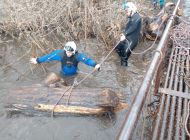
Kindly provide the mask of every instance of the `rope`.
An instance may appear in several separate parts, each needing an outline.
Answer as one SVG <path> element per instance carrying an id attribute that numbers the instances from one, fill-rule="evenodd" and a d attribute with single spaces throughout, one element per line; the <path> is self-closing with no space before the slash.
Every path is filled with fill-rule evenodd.
<path id="1" fill-rule="evenodd" d="M 158 38 L 158 35 L 157 35 L 154 41 L 151 46 L 147 49 L 143 51 L 138 53 L 139 52 L 136 52 L 132 51 L 130 47 L 128 47 L 132 54 L 138 54 L 136 55 L 141 54 L 143 54 L 147 52 L 151 49 L 152 49 L 156 42 Z M 190 24 L 190 22 L 186 21 L 187 20 L 182 19 L 182 17 L 175 15 L 170 14 L 172 15 L 170 15 L 172 18 L 177 17 L 187 24 Z M 161 27 L 164 22 L 163 20 L 159 26 L 158 31 L 159 32 Z M 163 55 L 162 56 L 162 52 L 159 51 L 160 55 L 161 53 L 161 59 Z M 128 45 L 130 44 L 128 40 L 126 38 Z M 155 51 L 157 52 L 156 49 Z"/>
<path id="2" fill-rule="evenodd" d="M 56 106 L 60 101 L 65 94 L 66 92 L 70 90 L 69 95 L 68 101 L 67 103 L 68 105 L 71 94 L 73 88 L 76 87 L 84 81 L 92 74 L 97 70 L 93 69 L 91 72 L 86 75 L 83 79 L 78 82 L 79 83 L 74 82 L 72 86 L 70 87 L 64 92 L 63 93 L 59 100 L 58 101 L 54 106 L 52 110 L 52 115 L 51 115 L 53 118 L 54 110 Z M 126 39 L 129 46 L 128 48 L 131 52 L 133 54 L 143 54 L 150 50 L 154 45 L 158 37 L 158 35 L 157 35 L 155 40 L 151 46 L 149 48 L 144 51 L 140 53 L 136 53 L 131 50 L 130 48 L 130 44 L 128 40 Z M 120 40 L 110 51 L 102 61 L 101 60 L 100 67 L 104 62 L 110 55 L 118 45 L 120 42 Z M 162 21 L 158 29 L 158 31 L 160 30 L 161 26 L 164 22 L 165 21 Z M 161 51 L 157 51 L 160 53 L 161 59 L 162 57 L 162 53 Z"/>
<path id="3" fill-rule="evenodd" d="M 67 88 L 63 93 L 59 99 L 54 106 L 51 113 L 51 117 L 55 116 L 54 115 L 54 110 L 57 105 L 65 94 L 65 93 L 71 89 L 72 90 L 74 86 L 74 83 L 73 85 Z"/>
<path id="4" fill-rule="evenodd" d="M 138 53 L 131 50 L 129 40 L 126 39 L 129 47 L 128 48 L 132 54 L 137 54 L 137 55 L 146 53 L 147 52 L 151 49 L 152 49 L 156 42 L 158 38 L 158 35 L 157 35 L 154 41 L 151 46 L 147 49 L 143 51 Z M 180 17 L 176 15 L 170 15 L 172 18 L 177 17 L 181 19 L 181 20 L 187 24 L 190 24 L 190 22 L 186 21 Z M 160 55 L 161 60 L 160 58 L 161 61 L 163 57 L 163 55 L 162 51 L 156 50 L 155 51 L 156 53 L 157 51 Z M 164 22 L 163 20 L 159 26 L 158 31 L 160 31 L 161 26 Z M 190 88 L 190 86 L 185 80 L 186 86 L 187 84 Z"/>
<path id="5" fill-rule="evenodd" d="M 184 19 L 184 18 L 177 15 L 172 15 L 176 17 L 177 17 L 183 21 L 184 23 L 189 24 L 190 24 L 190 22 L 186 19 Z"/>
<path id="6" fill-rule="evenodd" d="M 163 58 L 163 54 L 161 50 L 155 50 L 155 54 L 157 51 L 160 55 L 160 60 L 164 59 Z"/>
<path id="7" fill-rule="evenodd" d="M 129 40 L 126 39 L 129 47 L 128 48 L 132 54 L 137 54 L 137 55 L 146 53 L 147 52 L 151 49 L 152 49 L 156 42 L 158 38 L 158 34 L 157 34 L 155 39 L 151 46 L 145 50 L 141 52 L 135 52 L 131 50 Z M 161 27 L 165 21 L 162 21 L 160 25 L 159 24 L 158 33 L 160 31 Z M 161 54 L 161 53 L 160 52 L 160 54 Z"/>
<path id="8" fill-rule="evenodd" d="M 55 116 L 54 115 L 54 112 L 55 108 L 61 100 L 66 93 L 67 92 L 69 91 L 69 95 L 67 103 L 68 106 L 69 102 L 72 90 L 84 81 L 92 74 L 97 70 L 95 69 L 94 68 L 91 72 L 86 75 L 83 79 L 78 82 L 77 83 L 75 78 L 73 85 L 72 83 L 72 86 L 71 86 L 65 90 L 59 99 L 54 106 L 51 113 L 51 117 Z M 106 56 L 101 62 L 100 64 L 99 62 L 100 66 L 101 66 L 110 55 L 118 45 L 120 42 L 118 42 L 109 52 Z"/>
<path id="9" fill-rule="evenodd" d="M 188 108 L 187 112 L 188 110 L 187 115 L 185 121 L 185 130 L 188 136 L 190 137 L 190 133 L 187 127 L 188 123 L 188 119 L 190 114 L 189 110 L 190 112 L 190 100 L 188 103 Z"/>
<path id="10" fill-rule="evenodd" d="M 107 57 L 103 57 L 105 58 L 99 63 L 100 65 L 101 66 L 110 55 L 118 45 L 120 42 L 118 42 L 109 52 L 106 56 Z M 85 80 L 92 74 L 97 70 L 93 69 L 90 73 L 85 76 L 82 80 L 75 84 L 77 85 L 74 86 L 77 86 L 83 82 Z"/>
<path id="11" fill-rule="evenodd" d="M 190 137 L 190 133 L 188 129 L 188 119 L 190 115 L 190 100 L 188 103 L 187 113 L 184 124 L 186 133 L 188 136 L 189 137 Z M 177 75 L 182 76 L 184 76 L 184 81 L 187 86 L 190 87 L 190 86 L 187 82 L 188 79 L 189 81 L 190 78 L 186 77 L 188 76 L 184 74 L 186 73 L 182 72 L 181 73 Z M 175 16 L 177 17 L 187 24 L 190 24 L 190 22 L 187 21 L 176 15 Z"/>

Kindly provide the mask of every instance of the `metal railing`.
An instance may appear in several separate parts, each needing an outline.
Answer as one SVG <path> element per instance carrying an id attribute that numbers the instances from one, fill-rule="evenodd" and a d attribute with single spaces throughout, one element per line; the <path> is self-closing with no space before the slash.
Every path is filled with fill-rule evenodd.
<path id="1" fill-rule="evenodd" d="M 180 4 L 180 0 L 178 0 L 178 1 L 172 14 L 172 15 L 168 21 L 168 22 L 165 29 L 161 39 L 159 43 L 155 53 L 148 70 L 147 71 L 144 79 L 133 101 L 132 105 L 130 109 L 126 115 L 126 117 L 119 133 L 117 137 L 118 140 L 127 140 L 131 139 L 134 132 L 142 110 L 142 108 L 144 104 L 150 89 L 152 81 L 155 77 L 159 67 L 159 65 L 164 56 L 164 50 L 167 44 L 167 41 L 169 36 L 169 32 L 171 27 L 179 5 Z"/>

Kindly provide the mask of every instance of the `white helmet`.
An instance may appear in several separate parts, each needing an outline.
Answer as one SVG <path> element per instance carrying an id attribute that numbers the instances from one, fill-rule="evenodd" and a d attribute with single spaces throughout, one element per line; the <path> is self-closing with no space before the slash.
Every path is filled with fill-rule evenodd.
<path id="1" fill-rule="evenodd" d="M 70 51 L 73 52 L 74 55 L 76 52 L 76 45 L 74 41 L 70 41 L 66 43 L 64 47 L 65 52 L 66 51 Z"/>
<path id="2" fill-rule="evenodd" d="M 125 8 L 123 9 L 130 11 L 128 12 L 132 12 L 132 14 L 136 13 L 137 12 L 137 8 L 133 2 L 128 2 L 126 3 L 125 3 L 123 7 Z"/>

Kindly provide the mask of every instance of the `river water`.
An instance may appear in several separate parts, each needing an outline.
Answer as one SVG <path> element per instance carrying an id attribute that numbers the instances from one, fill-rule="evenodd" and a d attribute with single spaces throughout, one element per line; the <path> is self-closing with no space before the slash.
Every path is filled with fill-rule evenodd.
<path id="1" fill-rule="evenodd" d="M 27 54 L 28 48 L 27 44 L 14 41 L 0 45 L 0 56 L 1 54 L 0 61 L 1 68 L 0 75 L 1 79 L 0 90 L 0 136 L 5 140 L 43 140 L 63 140 L 97 140 L 95 139 L 103 140 L 107 139 L 114 140 L 119 131 L 127 109 L 122 110 L 116 113 L 115 116 L 108 117 L 80 116 L 69 115 L 60 117 L 52 118 L 46 116 L 36 117 L 38 116 L 31 117 L 19 115 L 8 118 L 6 114 L 6 110 L 4 107 L 5 100 L 9 90 L 22 85 L 38 84 L 44 79 L 47 74 L 39 67 L 35 68 L 35 66 L 29 64 L 29 55 Z M 98 87 L 107 88 L 118 89 L 118 91 L 122 91 L 126 99 L 126 101 L 129 105 L 141 82 L 149 61 L 150 59 L 150 52 L 148 56 L 136 55 L 132 55 L 129 61 L 129 66 L 127 67 L 120 66 L 120 61 L 117 55 L 114 52 L 103 64 L 100 72 L 96 72 L 81 85 L 79 86 L 83 87 L 100 88 Z M 100 62 L 107 53 L 108 55 L 108 50 L 103 50 L 100 43 L 98 44 L 89 40 L 90 44 L 83 41 L 78 42 L 80 52 L 85 52 L 87 55 Z M 60 63 L 52 63 L 47 65 L 47 71 L 59 71 Z M 93 69 L 81 64 L 79 66 L 79 74 L 84 75 Z M 139 46 L 135 51 L 140 51 L 144 50 L 144 46 Z"/>
<path id="2" fill-rule="evenodd" d="M 8 118 L 4 106 L 6 98 L 10 90 L 22 85 L 39 84 L 47 75 L 40 66 L 37 67 L 33 65 L 29 64 L 30 53 L 30 48 L 26 42 L 20 42 L 13 40 L 8 40 L 2 37 L 0 45 L 0 117 L 0 137 L 4 140 L 98 140 L 114 140 L 116 137 L 123 122 L 127 109 L 124 109 L 118 112 L 113 116 L 100 117 L 90 116 L 79 116 L 69 115 L 53 118 L 45 116 L 35 116 L 31 117 L 22 115 L 18 115 Z M 151 50 L 145 55 L 132 55 L 129 60 L 129 67 L 120 66 L 120 59 L 114 51 L 112 54 L 103 64 L 100 72 L 96 72 L 81 85 L 81 87 L 102 88 L 112 88 L 122 92 L 129 106 L 140 85 L 153 54 Z M 78 46 L 80 52 L 85 52 L 89 56 L 99 62 L 108 54 L 109 50 L 103 49 L 102 44 L 98 44 L 96 40 L 89 40 L 77 42 Z M 93 69 L 82 64 L 79 64 L 79 72 L 81 75 L 85 75 Z M 47 71 L 59 71 L 60 63 L 52 63 L 46 65 Z M 146 49 L 150 46 L 145 43 L 141 43 L 135 50 L 136 52 L 140 52 Z"/>

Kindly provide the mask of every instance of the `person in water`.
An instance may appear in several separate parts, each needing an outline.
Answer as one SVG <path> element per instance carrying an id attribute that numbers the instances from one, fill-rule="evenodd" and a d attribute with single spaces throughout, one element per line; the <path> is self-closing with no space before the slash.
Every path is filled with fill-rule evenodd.
<path id="1" fill-rule="evenodd" d="M 98 64 L 93 60 L 85 55 L 84 53 L 80 53 L 77 51 L 77 47 L 74 41 L 69 41 L 64 45 L 64 49 L 62 50 L 56 50 L 50 53 L 45 55 L 38 58 L 31 58 L 30 61 L 33 64 L 37 64 L 46 62 L 57 61 L 61 62 L 61 69 L 60 74 L 50 73 L 44 82 L 48 85 L 51 84 L 55 83 L 63 79 L 64 83 L 68 81 L 66 80 L 73 79 L 69 81 L 71 81 L 73 82 L 75 76 L 76 76 L 78 68 L 78 63 L 81 62 L 82 62 L 87 65 L 95 68 L 95 70 L 99 70 L 100 68 L 100 64 Z"/>
<path id="2" fill-rule="evenodd" d="M 128 60 L 131 54 L 131 52 L 137 45 L 140 37 L 141 25 L 142 20 L 138 12 L 137 11 L 137 7 L 132 2 L 128 2 L 123 5 L 124 9 L 128 18 L 128 21 L 126 25 L 124 33 L 122 34 L 120 38 L 120 42 L 117 46 L 116 48 L 116 52 L 117 52 L 121 59 L 121 65 L 128 66 Z"/>

